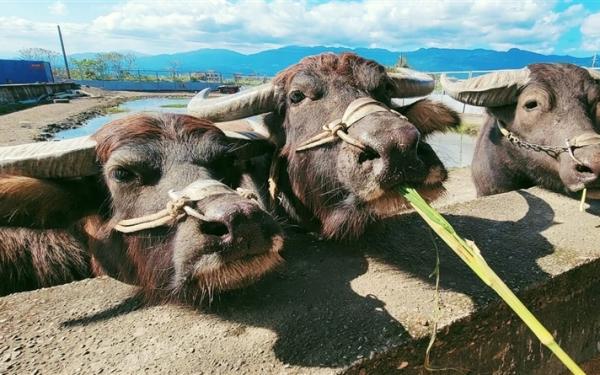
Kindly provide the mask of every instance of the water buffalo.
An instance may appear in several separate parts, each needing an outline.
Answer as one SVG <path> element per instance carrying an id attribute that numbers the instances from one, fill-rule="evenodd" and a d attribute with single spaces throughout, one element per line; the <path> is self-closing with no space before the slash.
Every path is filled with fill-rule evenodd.
<path id="1" fill-rule="evenodd" d="M 414 186 L 429 201 L 436 199 L 443 191 L 442 182 L 448 177 L 445 168 L 431 148 L 424 140 L 424 136 L 434 131 L 444 131 L 460 123 L 458 115 L 442 104 L 424 100 L 405 106 L 399 106 L 391 99 L 424 96 L 434 89 L 434 81 L 430 76 L 405 69 L 395 73 L 387 73 L 382 65 L 349 53 L 339 55 L 325 54 L 308 57 L 280 72 L 271 83 L 233 95 L 215 99 L 208 99 L 200 93 L 188 104 L 188 112 L 192 115 L 217 121 L 232 121 L 262 114 L 261 124 L 250 126 L 276 145 L 277 150 L 270 163 L 271 169 L 269 177 L 272 200 L 278 210 L 306 229 L 316 232 L 327 238 L 353 238 L 361 234 L 367 223 L 406 208 L 408 203 L 395 191 L 399 185 Z M 265 183 L 258 190 L 267 191 Z"/>
<path id="2" fill-rule="evenodd" d="M 172 298 L 195 301 L 211 293 L 240 287 L 254 281 L 281 262 L 279 253 L 283 243 L 280 227 L 256 202 L 233 190 L 243 184 L 244 161 L 264 151 L 260 144 L 231 139 L 208 121 L 185 115 L 133 115 L 106 125 L 90 138 L 0 148 L 0 294 L 52 285 L 93 275 L 106 274 L 128 283 L 139 285 L 147 298 Z"/>
<path id="3" fill-rule="evenodd" d="M 466 104 L 487 107 L 488 118 L 479 134 L 472 165 L 472 175 L 479 196 L 489 195 L 537 185 L 555 191 L 573 193 L 588 187 L 588 197 L 600 199 L 600 73 L 568 64 L 533 64 L 521 70 L 495 72 L 460 82 L 442 75 L 441 82 L 446 92 L 452 97 Z"/>

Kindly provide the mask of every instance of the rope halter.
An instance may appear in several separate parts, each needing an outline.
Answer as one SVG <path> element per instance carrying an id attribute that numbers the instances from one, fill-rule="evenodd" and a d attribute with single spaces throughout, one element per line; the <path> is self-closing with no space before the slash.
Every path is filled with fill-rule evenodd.
<path id="1" fill-rule="evenodd" d="M 600 134 L 589 132 L 584 133 L 570 139 L 566 139 L 565 142 L 566 146 L 549 146 L 532 143 L 522 140 L 512 132 L 502 126 L 499 120 L 496 120 L 496 125 L 503 136 L 507 138 L 509 142 L 519 147 L 537 152 L 543 152 L 556 159 L 561 153 L 566 152 L 578 165 L 583 165 L 585 164 L 575 157 L 574 150 L 580 148 L 600 144 Z"/>
<path id="2" fill-rule="evenodd" d="M 338 138 L 364 151 L 368 151 L 369 147 L 347 134 L 348 128 L 363 118 L 373 113 L 380 112 L 389 112 L 403 119 L 407 118 L 394 110 L 389 108 L 384 104 L 370 97 L 361 97 L 351 102 L 346 109 L 341 119 L 337 119 L 323 126 L 323 131 L 302 143 L 296 148 L 296 152 L 302 151 L 328 143 L 335 142 Z M 278 185 L 280 162 L 279 151 L 276 151 L 273 157 L 269 173 L 268 186 L 270 201 L 273 206 L 279 191 Z"/>
<path id="3" fill-rule="evenodd" d="M 392 109 L 389 108 L 384 104 L 370 97 L 362 97 L 351 102 L 346 109 L 341 119 L 337 119 L 323 126 L 323 131 L 302 143 L 296 148 L 296 152 L 305 150 L 329 143 L 335 142 L 338 138 L 364 151 L 368 149 L 366 145 L 347 134 L 348 128 L 366 116 L 378 112 L 390 112 L 402 118 L 406 118 Z"/>
<path id="4" fill-rule="evenodd" d="M 167 203 L 165 209 L 154 213 L 135 218 L 122 220 L 117 223 L 115 230 L 124 233 L 129 233 L 157 227 L 171 225 L 179 221 L 187 215 L 194 217 L 201 221 L 210 221 L 205 216 L 195 209 L 190 206 L 190 204 L 218 195 L 240 195 L 245 197 L 248 195 L 241 189 L 234 191 L 226 185 L 216 180 L 196 180 L 180 191 L 171 190 L 167 192 L 170 199 Z"/>

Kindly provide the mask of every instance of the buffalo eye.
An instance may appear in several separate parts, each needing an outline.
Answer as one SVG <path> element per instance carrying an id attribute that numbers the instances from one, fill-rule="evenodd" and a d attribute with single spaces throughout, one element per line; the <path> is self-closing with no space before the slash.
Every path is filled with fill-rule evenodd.
<path id="1" fill-rule="evenodd" d="M 538 102 L 535 100 L 528 100 L 524 105 L 525 109 L 529 111 L 534 109 L 538 107 Z"/>
<path id="2" fill-rule="evenodd" d="M 290 101 L 295 104 L 296 104 L 302 101 L 305 97 L 304 93 L 298 90 L 293 90 L 289 95 Z"/>
<path id="3" fill-rule="evenodd" d="M 110 171 L 110 177 L 114 180 L 120 183 L 124 183 L 132 181 L 135 177 L 135 175 L 133 172 L 121 167 L 119 167 Z"/>

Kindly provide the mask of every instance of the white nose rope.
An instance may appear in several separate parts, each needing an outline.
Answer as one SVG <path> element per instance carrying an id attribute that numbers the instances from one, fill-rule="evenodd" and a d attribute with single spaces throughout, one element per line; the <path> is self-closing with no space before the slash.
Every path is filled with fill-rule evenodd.
<path id="1" fill-rule="evenodd" d="M 118 222 L 114 229 L 123 233 L 130 233 L 143 230 L 172 224 L 178 221 L 187 215 L 194 217 L 202 221 L 209 221 L 206 217 L 188 204 L 202 200 L 215 195 L 241 195 L 248 198 L 247 193 L 239 188 L 237 192 L 220 182 L 215 180 L 196 180 L 181 191 L 169 190 L 168 195 L 171 200 L 167 202 L 166 208 L 158 212 L 135 218 L 122 220 Z"/>
<path id="2" fill-rule="evenodd" d="M 390 112 L 402 118 L 407 118 L 390 108 L 384 104 L 370 97 L 362 97 L 351 102 L 346 109 L 341 119 L 337 119 L 323 126 L 324 131 L 316 135 L 299 145 L 295 151 L 300 151 L 319 146 L 323 144 L 333 142 L 338 138 L 364 151 L 368 148 L 361 142 L 348 135 L 347 129 L 355 123 L 370 114 L 378 112 Z"/>
<path id="3" fill-rule="evenodd" d="M 358 140 L 350 136 L 347 132 L 348 128 L 363 118 L 370 114 L 378 112 L 389 112 L 405 120 L 406 117 L 394 110 L 389 108 L 384 104 L 370 97 L 361 97 L 351 102 L 346 109 L 342 117 L 331 122 L 323 126 L 323 132 L 320 133 L 303 142 L 296 148 L 296 152 L 302 151 L 328 143 L 335 142 L 338 138 L 364 151 L 368 150 L 368 147 Z M 279 177 L 279 167 L 280 161 L 279 150 L 274 153 L 269 173 L 268 187 L 271 204 L 274 204 L 277 195 L 279 190 L 277 184 Z"/>

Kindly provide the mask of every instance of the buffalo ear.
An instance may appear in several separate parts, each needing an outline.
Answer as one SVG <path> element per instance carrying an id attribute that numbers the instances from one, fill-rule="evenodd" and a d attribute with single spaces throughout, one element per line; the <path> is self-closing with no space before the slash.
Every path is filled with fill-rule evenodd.
<path id="1" fill-rule="evenodd" d="M 105 196 L 101 190 L 101 181 L 95 176 L 65 180 L 45 179 L 14 175 L 0 176 L 0 226 L 14 226 L 32 228 L 64 228 L 73 224 L 83 217 L 93 213 L 98 213 Z"/>
<path id="2" fill-rule="evenodd" d="M 231 142 L 231 152 L 235 155 L 238 160 L 248 160 L 256 157 L 265 156 L 271 156 L 275 150 L 275 146 L 269 141 L 265 139 L 255 140 L 248 140 L 236 139 Z"/>
<path id="3" fill-rule="evenodd" d="M 406 106 L 394 107 L 393 109 L 405 116 L 424 136 L 437 131 L 443 132 L 457 128 L 460 124 L 461 120 L 459 114 L 442 103 L 432 101 L 428 99 L 422 99 Z"/>

